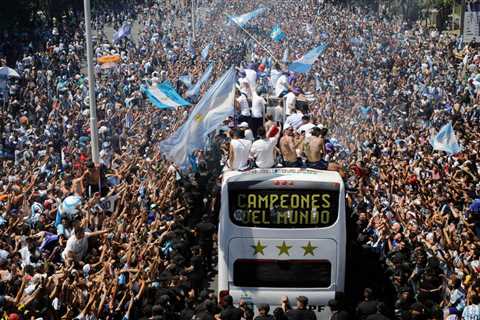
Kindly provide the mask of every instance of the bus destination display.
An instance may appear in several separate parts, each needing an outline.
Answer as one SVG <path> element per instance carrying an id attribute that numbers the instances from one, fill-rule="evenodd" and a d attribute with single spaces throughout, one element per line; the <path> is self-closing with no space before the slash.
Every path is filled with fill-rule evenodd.
<path id="1" fill-rule="evenodd" d="M 338 216 L 338 192 L 325 190 L 268 190 L 251 189 L 249 190 L 232 190 L 229 195 L 230 213 L 231 220 L 236 224 L 241 226 L 256 227 L 285 228 L 315 228 L 326 227 L 334 224 Z"/>

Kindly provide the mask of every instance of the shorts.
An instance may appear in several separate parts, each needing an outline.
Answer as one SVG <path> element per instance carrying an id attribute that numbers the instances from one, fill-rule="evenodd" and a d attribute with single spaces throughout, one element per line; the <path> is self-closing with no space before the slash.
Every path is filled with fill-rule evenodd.
<path id="1" fill-rule="evenodd" d="M 307 167 L 310 168 L 320 170 L 327 170 L 328 168 L 328 162 L 322 159 L 316 162 L 311 162 L 307 161 L 306 164 Z"/>

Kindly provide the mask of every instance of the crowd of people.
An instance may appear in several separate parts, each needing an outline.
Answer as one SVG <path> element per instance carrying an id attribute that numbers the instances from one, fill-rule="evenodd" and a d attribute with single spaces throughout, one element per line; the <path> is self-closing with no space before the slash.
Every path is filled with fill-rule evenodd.
<path id="1" fill-rule="evenodd" d="M 391 311 L 381 300 L 382 286 L 365 290 L 364 300 L 355 311 L 336 300 L 328 302 L 334 319 L 445 319 L 480 319 L 479 177 L 480 121 L 478 65 L 480 55 L 474 46 L 458 47 L 454 37 L 425 29 L 421 24 L 407 25 L 398 18 L 386 17 L 357 6 L 347 7 L 329 3 L 280 1 L 199 1 L 195 40 L 191 33 L 190 6 L 175 2 L 123 1 L 115 7 L 97 7 L 94 12 L 95 56 L 118 54 L 122 61 L 105 69 L 98 63 L 95 68 L 100 150 L 100 163 L 92 163 L 90 152 L 88 81 L 85 74 L 84 23 L 77 11 L 47 23 L 37 33 L 44 43 L 38 48 L 24 44 L 24 56 L 13 66 L 21 77 L 9 79 L 0 120 L 2 167 L 0 185 L 0 308 L 7 319 L 193 319 L 227 319 L 254 318 L 244 302 L 225 299 L 220 307 L 208 283 L 214 264 L 215 213 L 220 201 L 215 197 L 221 170 L 243 170 L 279 166 L 339 170 L 348 188 L 347 203 L 356 226 L 355 243 L 381 258 L 394 288 L 395 302 Z M 214 71 L 211 78 L 191 100 L 193 104 L 222 72 L 234 64 L 239 72 L 233 117 L 226 119 L 205 150 L 197 150 L 190 158 L 190 166 L 182 169 L 165 159 L 159 146 L 189 115 L 189 108 L 158 110 L 147 101 L 143 88 L 168 79 L 182 95 L 189 89 L 180 77 L 188 75 L 197 80 L 213 61 Z M 287 299 L 269 316 L 269 306 L 258 306 L 259 319 L 312 319 L 307 297 L 298 297 L 297 309 L 289 311 Z M 463 150 L 455 155 L 433 150 L 429 140 L 434 132 L 450 120 Z M 321 42 L 329 46 L 308 74 L 290 73 L 285 63 L 296 59 Z M 249 26 L 257 41 L 225 19 L 225 14 L 241 14 L 256 9 L 261 3 L 268 9 Z M 134 28 L 133 37 L 113 43 L 104 30 L 105 25 L 118 29 L 128 21 Z M 270 30 L 278 23 L 288 38 L 276 43 L 270 37 Z M 212 45 L 205 59 L 199 52 L 208 45 Z"/>

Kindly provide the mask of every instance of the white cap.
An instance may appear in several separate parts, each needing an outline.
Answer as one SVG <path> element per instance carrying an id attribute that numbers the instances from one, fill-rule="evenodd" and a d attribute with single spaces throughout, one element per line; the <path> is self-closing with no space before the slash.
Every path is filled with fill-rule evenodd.
<path id="1" fill-rule="evenodd" d="M 241 128 L 248 128 L 249 126 L 247 122 L 243 122 L 239 124 L 238 127 Z"/>

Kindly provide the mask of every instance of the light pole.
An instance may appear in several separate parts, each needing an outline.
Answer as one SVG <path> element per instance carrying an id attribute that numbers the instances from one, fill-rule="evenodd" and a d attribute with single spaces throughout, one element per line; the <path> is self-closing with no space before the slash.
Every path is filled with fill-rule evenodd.
<path id="1" fill-rule="evenodd" d="M 191 0 L 191 6 L 192 26 L 192 38 L 194 42 L 195 40 L 195 8 L 194 1 L 196 0 Z"/>
<path id="2" fill-rule="evenodd" d="M 96 109 L 95 82 L 94 70 L 93 65 L 93 50 L 92 46 L 91 25 L 91 17 L 90 0 L 84 0 L 85 28 L 86 35 L 87 67 L 88 72 L 89 92 L 90 125 L 91 134 L 91 138 L 92 160 L 95 164 L 99 164 L 99 156 L 98 135 L 98 131 Z"/>

